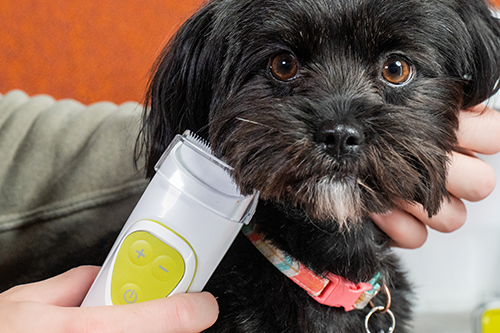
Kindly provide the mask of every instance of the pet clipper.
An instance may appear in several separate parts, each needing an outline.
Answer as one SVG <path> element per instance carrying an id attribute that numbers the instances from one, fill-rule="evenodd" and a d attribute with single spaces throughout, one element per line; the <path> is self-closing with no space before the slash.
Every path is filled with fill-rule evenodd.
<path id="1" fill-rule="evenodd" d="M 160 298 L 179 293 L 201 291 L 233 241 L 243 224 L 248 223 L 253 215 L 258 201 L 258 192 L 245 196 L 241 195 L 230 174 L 232 168 L 211 154 L 210 145 L 187 130 L 183 135 L 177 135 L 164 153 L 155 167 L 156 173 L 125 224 L 84 301 L 81 306 L 111 305 L 136 303 Z"/>

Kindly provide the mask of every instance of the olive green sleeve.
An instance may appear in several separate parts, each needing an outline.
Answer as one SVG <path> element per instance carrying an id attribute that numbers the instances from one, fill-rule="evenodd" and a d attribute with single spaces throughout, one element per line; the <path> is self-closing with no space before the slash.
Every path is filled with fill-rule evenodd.
<path id="1" fill-rule="evenodd" d="M 111 103 L 103 102 L 87 106 L 72 100 L 57 101 L 46 95 L 30 97 L 20 91 L 11 91 L 0 98 L 0 290 L 11 284 L 45 277 L 81 263 L 98 263 L 104 258 L 112 240 L 118 232 L 146 186 L 142 164 L 135 165 L 134 150 L 140 127 L 142 107 L 136 103 L 126 103 L 119 106 Z"/>

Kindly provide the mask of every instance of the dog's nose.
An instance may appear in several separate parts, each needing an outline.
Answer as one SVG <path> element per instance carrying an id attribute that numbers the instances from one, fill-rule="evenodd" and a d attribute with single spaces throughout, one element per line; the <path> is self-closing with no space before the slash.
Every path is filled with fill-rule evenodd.
<path id="1" fill-rule="evenodd" d="M 364 141 L 364 136 L 361 130 L 353 125 L 343 124 L 339 124 L 332 121 L 326 121 L 321 127 L 317 133 L 316 139 L 318 143 L 322 144 L 325 150 L 331 155 L 338 156 L 357 152 Z"/>

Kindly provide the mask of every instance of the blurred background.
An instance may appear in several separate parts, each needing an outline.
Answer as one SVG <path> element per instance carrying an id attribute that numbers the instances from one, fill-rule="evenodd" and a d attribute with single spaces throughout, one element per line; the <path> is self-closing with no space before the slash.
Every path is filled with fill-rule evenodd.
<path id="1" fill-rule="evenodd" d="M 14 89 L 21 89 L 32 95 L 42 93 L 52 95 L 57 99 L 72 98 L 87 104 L 105 100 L 120 103 L 131 100 L 142 102 L 151 67 L 162 48 L 176 30 L 201 4 L 202 0 L 151 0 L 147 1 L 133 0 L 70 1 L 64 0 L 39 1 L 35 0 L 1 0 L 0 5 L 0 95 Z M 468 220 L 464 227 L 451 234 L 430 233 L 427 243 L 418 250 L 397 250 L 414 284 L 417 297 L 415 329 L 416 333 L 473 333 L 473 310 L 481 303 L 500 296 L 500 188 L 484 201 L 477 203 L 467 203 Z M 494 166 L 500 176 L 500 155 L 482 157 Z M 493 98 L 488 104 L 500 110 L 500 98 Z M 500 6 L 500 0 L 494 0 L 495 5 Z"/>
<path id="2" fill-rule="evenodd" d="M 42 93 L 52 95 L 57 99 L 66 98 L 73 98 L 87 104 L 104 100 L 120 103 L 131 100 L 141 102 L 143 97 L 151 66 L 164 45 L 181 24 L 200 6 L 203 0 L 126 0 L 76 1 L 58 0 L 45 1 L 29 0 L 0 0 L 0 94 L 13 89 L 22 89 L 30 95 Z"/>

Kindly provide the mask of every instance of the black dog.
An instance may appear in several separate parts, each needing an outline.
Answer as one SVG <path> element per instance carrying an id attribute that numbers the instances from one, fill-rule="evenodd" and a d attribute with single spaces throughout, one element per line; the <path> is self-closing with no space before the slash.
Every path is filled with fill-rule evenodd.
<path id="1" fill-rule="evenodd" d="M 405 203 L 420 203 L 432 217 L 448 195 L 445 185 L 448 156 L 456 146 L 457 111 L 479 103 L 494 93 L 500 73 L 500 25 L 481 0 L 212 0 L 183 25 L 159 59 L 150 87 L 144 125 L 149 175 L 153 174 L 153 166 L 174 135 L 189 128 L 209 140 L 216 154 L 234 168 L 234 179 L 244 193 L 259 190 L 262 198 L 252 223 L 263 238 L 322 277 L 332 273 L 354 283 L 367 282 L 379 273 L 392 296 L 392 309 L 397 321 L 397 332 L 408 332 L 410 315 L 410 287 L 388 245 L 388 237 L 369 220 L 372 213 L 384 213 Z M 218 297 L 221 317 L 208 332 L 363 332 L 365 318 L 371 307 L 350 311 L 321 304 L 277 269 L 243 236 L 239 236 L 205 289 Z M 387 330 L 392 323 L 389 314 L 376 314 L 369 321 L 371 333 Z M 386 304 L 386 293 L 381 292 L 374 300 L 375 305 Z"/>

